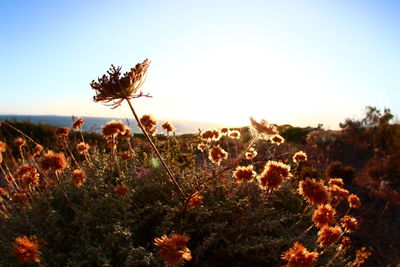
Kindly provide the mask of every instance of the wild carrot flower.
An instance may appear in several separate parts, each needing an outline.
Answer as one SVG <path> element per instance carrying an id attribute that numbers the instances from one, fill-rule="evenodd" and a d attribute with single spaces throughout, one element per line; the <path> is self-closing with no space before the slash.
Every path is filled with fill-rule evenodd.
<path id="1" fill-rule="evenodd" d="M 342 188 L 344 187 L 344 183 L 342 178 L 330 178 L 328 182 L 328 183 L 330 186 L 337 185 L 337 186 Z"/>
<path id="2" fill-rule="evenodd" d="M 157 131 L 157 122 L 152 115 L 146 114 L 140 118 L 140 121 L 143 126 L 145 131 L 150 135 L 155 135 L 155 134 Z"/>
<path id="3" fill-rule="evenodd" d="M 43 150 L 43 146 L 42 146 L 39 144 L 38 143 L 32 151 L 32 157 L 34 157 L 40 154 Z"/>
<path id="4" fill-rule="evenodd" d="M 111 121 L 105 124 L 102 129 L 103 135 L 106 137 L 114 137 L 119 134 L 124 134 L 126 130 L 126 126 L 125 125 L 122 121 L 118 120 L 120 121 L 111 120 Z"/>
<path id="5" fill-rule="evenodd" d="M 312 267 L 317 260 L 319 256 L 317 252 L 309 252 L 301 243 L 297 242 L 292 246 L 292 247 L 282 254 L 281 258 L 289 263 L 285 266 L 290 267 Z"/>
<path id="6" fill-rule="evenodd" d="M 221 138 L 221 134 L 219 130 L 211 129 L 207 130 L 206 130 L 200 133 L 200 137 L 204 140 L 209 142 L 212 141 L 217 141 Z"/>
<path id="7" fill-rule="evenodd" d="M 237 130 L 233 130 L 229 132 L 229 137 L 233 138 L 234 139 L 240 139 L 240 132 Z"/>
<path id="8" fill-rule="evenodd" d="M 6 151 L 6 143 L 5 143 L 1 141 L 0 142 L 0 153 L 2 153 Z"/>
<path id="9" fill-rule="evenodd" d="M 67 167 L 67 163 L 65 157 L 63 153 L 56 153 L 51 150 L 49 150 L 46 154 L 42 156 L 41 161 L 41 166 L 45 171 L 50 170 L 56 171 L 60 171 Z"/>
<path id="10" fill-rule="evenodd" d="M 21 166 L 16 170 L 15 176 L 21 185 L 25 187 L 32 186 L 37 186 L 39 183 L 39 174 L 37 171 L 37 169 L 29 165 L 26 164 Z"/>
<path id="11" fill-rule="evenodd" d="M 19 148 L 20 148 L 26 144 L 26 142 L 24 138 L 19 137 L 15 139 L 15 145 Z"/>
<path id="12" fill-rule="evenodd" d="M 213 147 L 209 150 L 209 159 L 215 164 L 220 165 L 221 161 L 228 158 L 228 153 L 218 145 Z"/>
<path id="13" fill-rule="evenodd" d="M 327 205 L 319 205 L 315 211 L 314 212 L 312 217 L 312 221 L 314 222 L 316 226 L 321 227 L 331 224 L 335 222 L 335 217 L 334 217 L 336 212 L 335 209 L 332 208 L 330 204 L 325 204 Z"/>
<path id="14" fill-rule="evenodd" d="M 42 260 L 40 258 L 41 254 L 39 250 L 41 246 L 41 242 L 34 236 L 29 237 L 25 236 L 20 236 L 15 239 L 15 240 L 12 246 L 12 251 L 14 255 L 15 256 L 16 256 L 21 264 L 26 263 L 32 263 L 34 262 L 38 263 Z"/>
<path id="15" fill-rule="evenodd" d="M 338 226 L 331 227 L 329 226 L 323 226 L 318 233 L 318 236 L 317 241 L 320 245 L 320 246 L 325 248 L 330 246 L 334 244 L 338 241 L 342 234 L 342 231 L 340 227 Z"/>
<path id="16" fill-rule="evenodd" d="M 204 143 L 200 143 L 199 145 L 198 143 L 197 149 L 201 151 L 202 152 L 208 151 L 206 150 L 210 147 L 208 145 Z"/>
<path id="17" fill-rule="evenodd" d="M 348 200 L 350 209 L 351 208 L 360 208 L 361 204 L 361 202 L 358 196 L 354 194 L 350 194 L 352 195 L 349 195 Z"/>
<path id="18" fill-rule="evenodd" d="M 257 152 L 254 148 L 250 148 L 245 154 L 245 158 L 248 160 L 250 160 L 256 157 L 258 153 Z"/>
<path id="19" fill-rule="evenodd" d="M 83 142 L 81 142 L 77 144 L 76 148 L 79 154 L 83 154 L 87 152 L 88 152 L 88 151 L 90 147 L 87 143 Z"/>
<path id="20" fill-rule="evenodd" d="M 270 136 L 277 134 L 278 134 L 278 132 L 275 126 L 273 125 L 268 124 L 268 122 L 264 120 L 262 120 L 259 122 L 255 121 L 252 117 L 250 117 L 251 125 L 250 129 L 252 134 L 254 135 L 258 135 L 260 139 L 268 140 Z"/>
<path id="21" fill-rule="evenodd" d="M 81 129 L 82 126 L 85 120 L 83 118 L 79 118 L 75 120 L 72 125 L 72 128 L 75 130 Z"/>
<path id="22" fill-rule="evenodd" d="M 346 215 L 339 221 L 341 221 L 341 225 L 346 231 L 347 232 L 354 232 L 358 230 L 360 226 L 360 225 L 357 219 L 353 217 Z"/>
<path id="23" fill-rule="evenodd" d="M 363 247 L 359 250 L 356 250 L 356 262 L 357 266 L 360 266 L 365 263 L 366 259 L 368 259 L 371 255 L 372 254 L 369 250 L 368 252 L 365 247 Z"/>
<path id="24" fill-rule="evenodd" d="M 73 177 L 72 175 L 73 181 L 76 187 L 81 187 L 85 181 L 86 180 L 86 176 L 84 172 L 81 170 L 77 169 L 73 171 Z"/>
<path id="25" fill-rule="evenodd" d="M 93 80 L 90 85 L 94 89 L 96 94 L 94 97 L 95 102 L 111 103 L 110 105 L 115 108 L 121 105 L 122 101 L 126 99 L 130 99 L 141 96 L 139 95 L 135 95 L 140 88 L 143 84 L 145 80 L 147 72 L 148 67 L 150 63 L 148 59 L 146 59 L 141 63 L 137 64 L 130 72 L 127 72 L 122 75 L 121 71 L 121 67 L 116 67 L 112 64 L 111 67 L 107 72 L 107 75 L 103 75 L 97 82 Z"/>
<path id="26" fill-rule="evenodd" d="M 123 183 L 119 184 L 119 185 L 115 187 L 114 191 L 117 195 L 122 196 L 126 195 L 129 191 L 129 188 Z"/>
<path id="27" fill-rule="evenodd" d="M 192 259 L 190 249 L 186 245 L 190 238 L 186 235 L 177 234 L 173 234 L 170 238 L 164 235 L 160 238 L 155 238 L 154 243 L 160 250 L 159 252 L 161 257 L 166 263 L 171 264 L 177 264 L 185 260 L 189 261 Z"/>
<path id="28" fill-rule="evenodd" d="M 328 189 L 333 199 L 334 198 L 344 200 L 348 198 L 349 192 L 349 191 L 341 187 L 340 187 L 336 184 L 332 184 Z"/>
<path id="29" fill-rule="evenodd" d="M 305 152 L 301 151 L 299 151 L 295 153 L 293 157 L 293 161 L 294 163 L 298 163 L 302 161 L 306 161 L 307 160 L 307 156 Z"/>
<path id="30" fill-rule="evenodd" d="M 175 131 L 175 129 L 173 125 L 169 122 L 168 121 L 163 124 L 162 125 L 162 129 L 166 130 L 167 132 L 171 132 Z"/>
<path id="31" fill-rule="evenodd" d="M 193 209 L 197 207 L 202 203 L 203 197 L 198 194 L 194 194 L 196 195 L 191 196 L 188 202 L 188 205 L 189 209 Z"/>
<path id="32" fill-rule="evenodd" d="M 58 138 L 68 137 L 69 131 L 70 130 L 66 127 L 59 127 L 57 128 L 55 133 Z"/>
<path id="33" fill-rule="evenodd" d="M 235 171 L 234 170 L 233 176 L 236 180 L 240 182 L 244 182 L 251 181 L 256 175 L 255 171 L 253 171 L 253 165 L 248 165 L 250 166 L 238 166 Z"/>
<path id="34" fill-rule="evenodd" d="M 329 193 L 324 185 L 322 181 L 318 182 L 314 179 L 306 178 L 306 180 L 300 182 L 299 185 L 299 193 L 304 197 L 306 201 L 310 203 L 310 204 L 317 205 L 323 204 L 328 201 L 330 197 Z"/>
<path id="35" fill-rule="evenodd" d="M 282 142 L 283 144 L 285 140 L 284 139 L 281 135 L 277 134 L 276 134 L 272 136 L 268 139 L 272 142 L 271 143 L 278 145 L 282 144 Z"/>
<path id="36" fill-rule="evenodd" d="M 285 179 L 289 178 L 291 174 L 290 173 L 290 166 L 282 163 L 280 162 L 272 161 L 268 161 L 264 168 L 263 172 L 257 177 L 260 182 L 261 187 L 263 188 L 270 189 L 274 189 L 279 187 L 283 181 Z"/>

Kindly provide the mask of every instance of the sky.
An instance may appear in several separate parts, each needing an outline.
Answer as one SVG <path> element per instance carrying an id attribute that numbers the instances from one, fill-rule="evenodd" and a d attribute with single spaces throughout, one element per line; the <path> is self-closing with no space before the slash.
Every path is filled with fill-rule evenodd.
<path id="1" fill-rule="evenodd" d="M 126 103 L 115 110 L 93 101 L 94 92 L 89 85 L 91 81 L 104 74 L 112 63 L 128 71 L 147 57 L 151 61 L 146 82 L 142 90 L 154 97 L 134 99 L 133 105 L 139 114 L 153 114 L 156 118 L 210 122 L 237 126 L 248 125 L 250 116 L 274 123 L 305 127 L 322 123 L 325 128 L 334 129 L 346 118 L 361 118 L 367 105 L 390 109 L 397 116 L 400 111 L 400 1 L 338 0 L 277 0 L 221 1 L 211 0 L 194 1 L 188 0 L 138 1 L 132 0 L 98 1 L 66 0 L 0 0 L 0 114 L 132 117 Z"/>

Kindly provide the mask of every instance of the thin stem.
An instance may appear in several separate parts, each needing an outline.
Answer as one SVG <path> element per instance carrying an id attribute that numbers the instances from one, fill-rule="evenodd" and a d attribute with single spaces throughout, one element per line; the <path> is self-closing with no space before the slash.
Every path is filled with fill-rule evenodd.
<path id="1" fill-rule="evenodd" d="M 125 99 L 128 103 L 131 110 L 141 130 L 149 142 L 151 146 L 155 152 L 160 161 L 166 170 L 169 176 L 178 190 L 184 198 L 185 200 L 186 198 L 186 197 L 184 193 L 180 187 L 172 173 L 167 165 L 156 147 L 151 138 L 145 130 L 138 117 L 129 99 Z"/>

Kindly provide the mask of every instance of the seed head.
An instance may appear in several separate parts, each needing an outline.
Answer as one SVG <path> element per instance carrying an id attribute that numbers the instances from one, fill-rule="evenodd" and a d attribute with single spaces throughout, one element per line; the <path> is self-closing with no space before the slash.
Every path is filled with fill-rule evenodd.
<path id="1" fill-rule="evenodd" d="M 0 154 L 6 151 L 6 143 L 5 143 L 1 141 L 0 142 Z"/>
<path id="2" fill-rule="evenodd" d="M 283 181 L 285 179 L 289 178 L 291 174 L 290 173 L 290 166 L 282 163 L 280 162 L 272 161 L 268 161 L 264 168 L 263 172 L 258 176 L 258 180 L 260 181 L 260 185 L 262 188 L 271 189 L 275 189 L 279 187 Z"/>
<path id="3" fill-rule="evenodd" d="M 207 130 L 206 130 L 200 133 L 200 137 L 204 140 L 209 142 L 212 141 L 218 141 L 221 137 L 222 136 L 219 130 L 211 129 Z"/>
<path id="4" fill-rule="evenodd" d="M 349 191 L 340 187 L 336 184 L 332 184 L 328 189 L 333 199 L 334 198 L 344 200 L 348 198 L 349 192 Z"/>
<path id="5" fill-rule="evenodd" d="M 330 196 L 329 192 L 327 190 L 322 181 L 318 182 L 314 179 L 306 178 L 306 180 L 300 182 L 299 187 L 299 193 L 304 197 L 306 201 L 310 203 L 310 204 L 317 205 L 323 204 L 329 200 Z"/>
<path id="6" fill-rule="evenodd" d="M 289 263 L 285 266 L 290 267 L 312 267 L 317 260 L 319 256 L 317 252 L 309 252 L 301 243 L 297 242 L 292 246 L 292 247 L 282 254 L 281 258 Z"/>
<path id="7" fill-rule="evenodd" d="M 200 205 L 201 205 L 203 198 L 203 197 L 198 194 L 196 194 L 189 198 L 188 205 L 189 209 L 194 209 Z"/>
<path id="8" fill-rule="evenodd" d="M 154 243 L 160 250 L 159 252 L 162 259 L 168 264 L 177 264 L 185 260 L 189 261 L 192 259 L 190 249 L 186 247 L 186 245 L 190 238 L 186 235 L 177 234 L 173 234 L 170 238 L 164 235 L 160 238 L 155 238 Z"/>

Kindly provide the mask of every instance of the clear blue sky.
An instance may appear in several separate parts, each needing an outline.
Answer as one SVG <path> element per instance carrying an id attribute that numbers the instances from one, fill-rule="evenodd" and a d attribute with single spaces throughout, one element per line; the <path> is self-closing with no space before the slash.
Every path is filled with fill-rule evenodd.
<path id="1" fill-rule="evenodd" d="M 194 1 L 112 1 L 44 0 L 40 1 L 0 0 L 0 114 L 46 114 L 88 116 L 131 116 L 126 106 L 114 111 L 91 100 L 94 93 L 88 84 L 107 70 L 110 64 L 121 65 L 127 70 L 147 57 L 152 61 L 144 91 L 153 95 L 154 99 L 138 99 L 135 104 L 140 114 L 151 113 L 159 118 L 183 119 L 240 125 L 248 124 L 248 117 L 263 118 L 271 122 L 304 126 L 322 124 L 333 129 L 347 117 L 360 118 L 366 105 L 391 108 L 394 113 L 400 113 L 400 1 L 355 1 L 343 0 L 319 1 L 286 0 L 266 1 L 215 1 L 210 0 Z"/>

